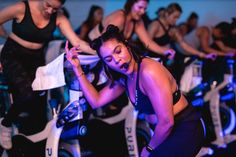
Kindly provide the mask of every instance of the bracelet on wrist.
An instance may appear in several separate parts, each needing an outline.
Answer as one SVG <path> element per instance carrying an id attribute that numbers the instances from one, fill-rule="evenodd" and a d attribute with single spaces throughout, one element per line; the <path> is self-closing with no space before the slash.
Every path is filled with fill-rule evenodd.
<path id="1" fill-rule="evenodd" d="M 84 75 L 84 72 L 82 72 L 78 74 L 77 77 L 78 78 L 79 78 Z"/>
<path id="2" fill-rule="evenodd" d="M 153 149 L 150 145 L 146 145 L 146 147 L 145 147 L 148 152 L 150 153 L 154 150 Z"/>

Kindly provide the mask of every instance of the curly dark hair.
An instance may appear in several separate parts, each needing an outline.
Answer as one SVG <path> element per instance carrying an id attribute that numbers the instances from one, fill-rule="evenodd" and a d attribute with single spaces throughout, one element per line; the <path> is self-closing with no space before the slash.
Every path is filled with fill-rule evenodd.
<path id="1" fill-rule="evenodd" d="M 120 32 L 118 27 L 114 25 L 111 24 L 107 26 L 106 32 L 105 32 L 99 37 L 95 39 L 90 43 L 90 47 L 95 50 L 96 50 L 98 55 L 104 64 L 104 68 L 107 75 L 112 81 L 116 81 L 121 79 L 122 78 L 126 79 L 126 76 L 109 68 L 102 58 L 100 53 L 100 49 L 104 42 L 114 39 L 122 43 L 127 46 L 127 47 L 130 51 L 130 52 L 134 58 L 137 63 L 140 60 L 141 56 L 137 54 L 140 54 L 139 49 L 138 50 L 137 46 L 133 45 L 126 40 L 125 39 L 122 33 Z"/>

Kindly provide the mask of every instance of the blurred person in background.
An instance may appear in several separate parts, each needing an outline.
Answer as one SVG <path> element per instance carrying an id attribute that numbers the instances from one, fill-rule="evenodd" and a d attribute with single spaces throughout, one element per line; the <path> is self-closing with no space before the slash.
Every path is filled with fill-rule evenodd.
<path id="1" fill-rule="evenodd" d="M 184 49 L 187 54 L 197 56 L 201 58 L 209 58 L 213 59 L 215 55 L 213 54 L 207 54 L 193 47 L 186 42 L 176 26 L 175 26 L 177 21 L 180 17 L 182 12 L 182 10 L 181 6 L 177 3 L 171 3 L 165 8 L 163 16 L 160 17 L 155 20 L 153 20 L 148 29 L 149 36 L 158 44 L 162 46 L 173 48 L 172 45 L 174 43 L 178 43 L 181 48 Z M 167 67 L 177 80 L 178 81 L 180 76 L 178 67 L 180 63 L 177 57 L 178 54 L 176 54 L 174 60 L 170 65 L 168 61 L 165 62 L 164 60 L 163 64 Z M 152 57 L 160 57 L 155 54 L 155 53 L 151 52 L 148 55 Z"/>
<path id="2" fill-rule="evenodd" d="M 145 13 L 148 6 L 149 0 L 127 0 L 125 4 L 124 9 L 121 9 L 113 12 L 107 16 L 102 20 L 102 22 L 97 25 L 90 31 L 89 36 L 90 40 L 93 40 L 101 35 L 106 29 L 109 24 L 112 24 L 118 27 L 119 29 L 123 34 L 126 39 L 127 40 L 132 41 L 132 37 L 134 33 L 138 36 L 139 39 L 143 44 L 145 48 L 154 52 L 162 56 L 168 57 L 169 58 L 173 58 L 175 54 L 174 50 L 167 47 L 160 46 L 151 39 L 146 29 L 142 18 Z"/>
<path id="3" fill-rule="evenodd" d="M 192 12 L 188 17 L 186 21 L 187 27 L 187 35 L 189 33 L 198 26 L 198 21 L 199 17 L 197 13 L 196 12 Z"/>
<path id="4" fill-rule="evenodd" d="M 98 24 L 102 21 L 104 13 L 103 8 L 97 5 L 92 5 L 89 11 L 87 19 L 83 22 L 81 26 L 80 26 L 75 30 L 76 34 L 78 34 L 80 38 L 86 41 L 89 41 L 88 33 Z"/>
<path id="5" fill-rule="evenodd" d="M 29 135 L 41 131 L 44 127 L 47 121 L 46 111 L 47 99 L 45 91 L 37 92 L 39 91 L 33 91 L 31 85 L 35 77 L 36 68 L 45 65 L 45 49 L 49 41 L 53 39 L 53 33 L 56 27 L 58 27 L 64 36 L 69 40 L 72 45 L 77 47 L 78 51 L 83 51 L 88 53 L 95 54 L 96 52 L 89 47 L 88 43 L 80 39 L 73 30 L 69 20 L 62 14 L 60 10 L 66 0 L 29 0 L 27 1 L 20 1 L 10 5 L 0 10 L 0 25 L 3 29 L 2 25 L 6 22 L 12 20 L 12 31 L 9 35 L 1 34 L 3 36 L 8 36 L 8 37 L 1 52 L 1 63 L 3 67 L 3 73 L 6 78 L 11 93 L 13 97 L 13 103 L 5 116 L 0 123 L 0 144 L 5 149 L 12 149 L 12 143 L 11 139 L 12 135 L 12 124 L 17 121 L 20 115 L 26 112 L 29 113 L 27 118 L 24 119 L 28 122 L 22 124 L 20 127 L 20 132 Z"/>

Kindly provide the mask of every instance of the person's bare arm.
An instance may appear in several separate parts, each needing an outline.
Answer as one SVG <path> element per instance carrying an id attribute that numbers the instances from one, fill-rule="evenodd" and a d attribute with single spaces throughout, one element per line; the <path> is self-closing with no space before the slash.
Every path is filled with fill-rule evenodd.
<path id="1" fill-rule="evenodd" d="M 154 52 L 163 56 L 167 56 L 165 55 L 170 54 L 169 58 L 174 58 L 175 52 L 174 50 L 170 50 L 168 47 L 164 47 L 159 45 L 152 40 L 147 31 L 142 20 L 141 20 L 137 22 L 135 26 L 135 31 L 139 38 L 145 46 L 145 47 L 153 52 Z"/>
<path id="2" fill-rule="evenodd" d="M 84 74 L 84 73 L 80 65 L 80 62 L 77 56 L 76 47 L 74 47 L 69 50 L 68 47 L 68 42 L 67 42 L 65 50 L 66 50 L 66 56 L 67 60 L 71 63 L 76 76 L 77 76 L 78 82 L 79 80 L 80 87 L 82 90 L 84 95 L 93 109 L 97 108 L 109 103 L 110 102 L 115 99 L 119 97 L 124 91 L 125 90 L 124 87 L 117 82 L 115 85 L 111 86 L 110 82 L 101 90 L 98 92 L 95 88 L 89 81 Z"/>
<path id="3" fill-rule="evenodd" d="M 63 15 L 62 14 L 58 14 L 57 19 L 57 25 L 61 31 L 64 36 L 68 39 L 73 46 L 78 46 L 79 44 L 79 47 L 80 51 L 91 54 L 96 54 L 96 51 L 90 48 L 89 44 L 83 40 L 78 37 L 74 31 L 71 25 L 69 20 Z"/>
<path id="4" fill-rule="evenodd" d="M 146 68 L 145 68 L 141 74 L 142 86 L 144 90 L 144 93 L 147 95 L 151 102 L 158 120 L 154 132 L 154 134 L 149 143 L 149 145 L 153 148 L 155 148 L 159 146 L 167 137 L 170 133 L 174 124 L 174 120 L 173 105 L 172 96 L 171 83 L 169 79 L 165 69 L 158 63 L 154 62 L 150 63 L 149 62 Z"/>
<path id="5" fill-rule="evenodd" d="M 24 6 L 23 2 L 19 2 L 14 4 L 13 4 L 1 9 L 0 12 L 0 36 L 4 38 L 6 38 L 8 35 L 6 30 L 4 29 L 3 24 L 6 22 L 15 18 L 18 19 L 19 15 L 20 17 L 22 13 L 23 15 L 23 10 Z"/>
<path id="6" fill-rule="evenodd" d="M 124 87 L 122 87 L 119 83 L 115 83 L 115 85 L 110 86 L 111 84 L 110 82 L 101 90 L 98 92 L 94 87 L 87 79 L 84 75 L 80 77 L 78 77 L 78 78 L 80 85 L 80 86 L 82 90 L 84 95 L 93 109 L 98 108 L 105 105 L 119 97 L 124 91 Z"/>
<path id="7" fill-rule="evenodd" d="M 211 49 L 209 41 L 210 39 L 210 30 L 206 27 L 202 27 L 202 29 L 201 27 L 199 31 L 201 32 L 198 32 L 198 39 L 199 37 L 201 47 L 204 52 L 209 53 L 215 53 L 220 56 L 224 56 L 227 55 L 223 52 L 212 48 Z"/>
<path id="8" fill-rule="evenodd" d="M 229 52 L 236 54 L 236 49 L 234 48 L 232 48 L 226 45 L 221 41 L 218 40 L 216 41 L 215 42 L 219 48 L 223 51 L 227 53 L 231 53 Z"/>
<path id="9" fill-rule="evenodd" d="M 88 32 L 88 27 L 84 24 L 83 23 L 80 29 L 80 33 L 79 36 L 81 39 L 85 39 L 86 35 Z"/>
<path id="10" fill-rule="evenodd" d="M 7 32 L 1 24 L 0 27 L 0 36 L 4 38 L 7 38 L 8 36 Z"/>
<path id="11" fill-rule="evenodd" d="M 207 58 L 207 54 L 206 56 L 205 52 L 202 52 L 196 49 L 191 46 L 185 41 L 183 37 L 176 28 L 173 28 L 171 31 L 174 37 L 181 47 L 183 49 L 188 53 L 191 55 L 193 55 L 197 56 L 201 58 Z"/>

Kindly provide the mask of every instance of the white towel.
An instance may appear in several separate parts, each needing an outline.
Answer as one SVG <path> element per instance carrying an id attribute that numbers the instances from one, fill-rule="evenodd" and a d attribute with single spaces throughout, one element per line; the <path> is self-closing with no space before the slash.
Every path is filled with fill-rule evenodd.
<path id="1" fill-rule="evenodd" d="M 65 85 L 64 66 L 64 54 L 66 53 L 62 53 L 62 54 L 48 64 L 44 66 L 38 67 L 37 69 L 35 78 L 32 84 L 33 91 L 34 90 L 46 90 L 61 87 Z M 99 57 L 96 55 L 78 55 L 78 57 L 80 60 L 81 65 L 88 65 L 95 66 L 98 61 L 99 61 Z M 65 66 L 69 66 L 71 65 L 67 65 Z"/>
<path id="2" fill-rule="evenodd" d="M 80 60 L 80 64 L 83 65 L 88 65 L 89 63 L 90 66 L 97 63 L 100 59 L 98 56 L 99 55 L 78 55 L 78 57 Z"/>
<path id="3" fill-rule="evenodd" d="M 37 68 L 35 78 L 32 84 L 33 91 L 34 90 L 46 90 L 55 88 L 64 86 L 65 84 L 65 80 L 63 68 L 64 58 L 64 53 L 63 53 L 47 65 L 43 66 Z"/>

